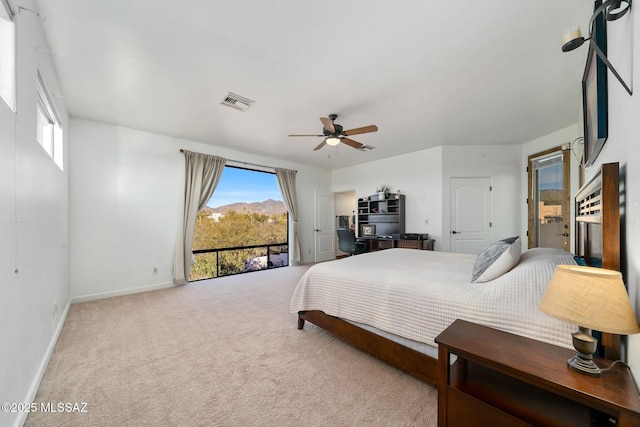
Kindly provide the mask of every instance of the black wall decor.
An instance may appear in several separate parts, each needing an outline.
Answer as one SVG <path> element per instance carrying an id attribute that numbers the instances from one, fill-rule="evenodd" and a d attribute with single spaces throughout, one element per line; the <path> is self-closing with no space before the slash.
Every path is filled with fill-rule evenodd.
<path id="1" fill-rule="evenodd" d="M 583 98 L 584 144 L 584 157 L 585 165 L 588 166 L 592 164 L 601 150 L 607 139 L 608 127 L 607 74 L 607 68 L 605 64 L 597 55 L 595 50 L 590 46 L 582 82 Z M 592 37 L 592 43 L 596 43 L 606 56 L 606 24 L 604 12 L 594 19 L 594 25 Z M 596 10 L 602 4 L 601 0 L 596 0 L 595 5 Z"/>

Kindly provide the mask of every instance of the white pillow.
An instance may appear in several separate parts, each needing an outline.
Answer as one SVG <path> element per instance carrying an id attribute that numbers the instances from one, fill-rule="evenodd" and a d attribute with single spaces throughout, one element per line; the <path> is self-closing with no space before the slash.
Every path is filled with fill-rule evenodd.
<path id="1" fill-rule="evenodd" d="M 472 278 L 472 282 L 479 283 L 487 282 L 496 278 L 511 270 L 519 261 L 521 253 L 521 242 L 518 236 L 498 241 L 485 248 L 477 257 L 474 266 Z"/>
<path id="2" fill-rule="evenodd" d="M 556 256 L 562 254 L 567 254 L 566 252 L 558 249 L 553 248 L 541 247 L 536 247 L 526 250 L 522 251 L 520 262 L 526 259 L 541 257 Z"/>

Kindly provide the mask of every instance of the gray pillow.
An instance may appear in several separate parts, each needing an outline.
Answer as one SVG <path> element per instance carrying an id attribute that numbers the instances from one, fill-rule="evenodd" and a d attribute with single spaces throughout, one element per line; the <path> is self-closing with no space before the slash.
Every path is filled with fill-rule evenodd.
<path id="1" fill-rule="evenodd" d="M 515 237 L 507 238 L 494 243 L 485 248 L 477 257 L 474 266 L 472 277 L 472 282 L 477 283 L 487 282 L 496 278 L 511 270 L 519 261 L 521 253 L 521 245 L 519 237 Z"/>

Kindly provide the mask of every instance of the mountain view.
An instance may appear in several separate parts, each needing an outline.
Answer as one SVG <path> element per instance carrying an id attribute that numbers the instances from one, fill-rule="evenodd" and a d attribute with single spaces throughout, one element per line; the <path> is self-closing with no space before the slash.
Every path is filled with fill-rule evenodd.
<path id="1" fill-rule="evenodd" d="M 215 208 L 206 207 L 202 210 L 209 214 L 214 213 L 225 214 L 229 211 L 233 211 L 241 213 L 245 212 L 250 213 L 259 213 L 267 215 L 279 215 L 287 212 L 286 208 L 283 201 L 277 201 L 272 199 L 268 199 L 261 202 L 254 202 L 250 203 L 244 202 L 240 202 L 229 204 Z"/>
<path id="2" fill-rule="evenodd" d="M 540 190 L 540 201 L 544 201 L 546 205 L 562 205 L 562 194 L 563 194 L 562 190 L 553 189 Z"/>
<path id="3" fill-rule="evenodd" d="M 281 265 L 282 257 L 288 255 L 288 214 L 282 201 L 268 199 L 261 202 L 238 202 L 213 208 L 207 207 L 198 212 L 193 246 L 193 250 L 211 250 L 211 252 L 195 254 L 196 263 L 192 266 L 190 280 L 197 280 Z M 224 248 L 241 248 L 227 250 Z"/>

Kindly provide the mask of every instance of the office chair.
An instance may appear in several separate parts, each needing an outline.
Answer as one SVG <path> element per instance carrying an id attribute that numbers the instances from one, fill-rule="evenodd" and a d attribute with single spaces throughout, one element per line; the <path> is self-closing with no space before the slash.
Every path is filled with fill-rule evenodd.
<path id="1" fill-rule="evenodd" d="M 357 242 L 355 238 L 355 233 L 353 230 L 346 228 L 338 228 L 337 231 L 338 239 L 338 243 L 339 249 L 343 252 L 348 253 L 350 256 L 363 253 L 368 252 L 368 245 L 364 242 Z"/>

